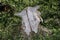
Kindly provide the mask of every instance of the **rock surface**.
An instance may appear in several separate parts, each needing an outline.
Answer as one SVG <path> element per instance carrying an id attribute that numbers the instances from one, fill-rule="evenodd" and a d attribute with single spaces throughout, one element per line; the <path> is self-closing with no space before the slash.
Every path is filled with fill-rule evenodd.
<path id="1" fill-rule="evenodd" d="M 39 6 L 34 6 L 36 7 L 27 7 L 23 10 L 21 10 L 23 11 L 14 15 L 22 17 L 22 27 L 24 31 L 24 33 L 25 31 L 28 36 L 32 30 L 34 32 L 37 33 L 38 31 L 38 26 L 40 22 L 43 22 L 43 20 L 40 15 L 42 14 L 38 11 Z"/>

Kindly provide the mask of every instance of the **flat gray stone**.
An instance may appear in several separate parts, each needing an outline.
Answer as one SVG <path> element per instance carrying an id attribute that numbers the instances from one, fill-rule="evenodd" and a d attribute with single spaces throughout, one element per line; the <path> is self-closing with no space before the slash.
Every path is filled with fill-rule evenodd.
<path id="1" fill-rule="evenodd" d="M 27 7 L 23 10 L 21 10 L 23 11 L 14 15 L 22 17 L 22 23 L 23 27 L 22 28 L 24 29 L 24 33 L 25 31 L 28 36 L 32 30 L 33 31 L 36 33 L 38 32 L 38 26 L 41 21 L 43 22 L 43 20 L 40 15 L 42 14 L 38 11 L 39 6 L 35 6 L 37 7 Z"/>

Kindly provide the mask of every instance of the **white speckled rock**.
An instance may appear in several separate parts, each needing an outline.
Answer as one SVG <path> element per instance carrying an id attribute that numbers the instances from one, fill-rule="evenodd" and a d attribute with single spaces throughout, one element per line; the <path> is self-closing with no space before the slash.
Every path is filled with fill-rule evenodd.
<path id="1" fill-rule="evenodd" d="M 25 31 L 28 36 L 32 30 L 33 31 L 36 33 L 38 32 L 38 26 L 41 21 L 43 21 L 43 20 L 40 16 L 41 14 L 37 9 L 40 7 L 38 6 L 34 7 L 28 7 L 21 11 L 23 12 L 15 14 L 16 15 L 22 17 L 22 23 L 24 31 L 24 33 Z"/>

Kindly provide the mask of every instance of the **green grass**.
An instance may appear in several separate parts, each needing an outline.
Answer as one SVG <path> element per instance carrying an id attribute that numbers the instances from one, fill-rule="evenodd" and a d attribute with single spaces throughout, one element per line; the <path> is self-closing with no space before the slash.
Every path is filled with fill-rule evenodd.
<path id="1" fill-rule="evenodd" d="M 44 21 L 44 22 L 40 24 L 47 28 L 52 30 L 53 31 L 52 34 L 47 36 L 48 35 L 44 36 L 41 34 L 37 35 L 37 33 L 34 37 L 33 35 L 31 39 L 34 40 L 60 40 L 59 36 L 60 38 L 60 12 L 59 8 L 60 10 L 59 1 L 57 0 L 2 0 L 0 1 L 6 4 L 8 4 L 15 7 L 16 12 L 20 12 L 26 7 L 30 6 L 34 6 L 39 5 L 40 7 L 39 11 L 43 14 L 41 15 Z M 0 40 L 21 40 L 25 39 L 23 38 L 19 28 L 21 27 L 21 23 L 22 19 L 19 17 L 13 15 L 12 17 L 9 13 L 3 12 L 1 13 L 0 11 Z M 13 12 L 13 14 L 14 14 L 14 13 Z M 15 24 L 17 25 L 14 25 Z"/>

